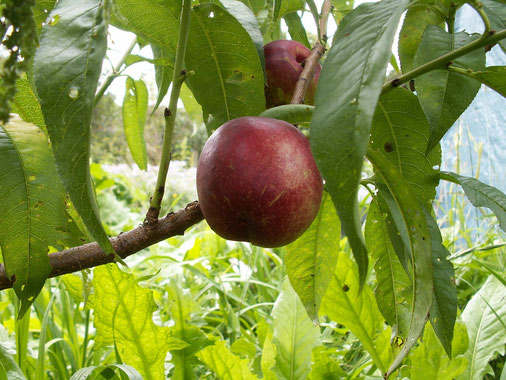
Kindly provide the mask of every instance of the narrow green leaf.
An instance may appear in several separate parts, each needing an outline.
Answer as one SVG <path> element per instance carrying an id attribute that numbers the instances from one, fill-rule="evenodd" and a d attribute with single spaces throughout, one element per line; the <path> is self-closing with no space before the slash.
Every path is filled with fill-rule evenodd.
<path id="1" fill-rule="evenodd" d="M 57 22 L 45 26 L 40 39 L 40 46 L 36 53 L 34 63 L 34 77 L 41 106 L 50 136 L 59 173 L 63 183 L 76 209 L 93 237 L 108 254 L 114 251 L 100 221 L 98 207 L 95 199 L 89 167 L 90 141 L 90 126 L 94 97 L 106 49 L 107 25 L 103 17 L 103 2 L 99 0 L 86 0 L 77 2 L 70 0 L 61 0 L 51 12 L 51 17 L 58 18 Z"/>
<path id="2" fill-rule="evenodd" d="M 197 363 L 195 353 L 211 343 L 200 329 L 191 323 L 191 318 L 192 314 L 199 311 L 200 307 L 194 299 L 190 291 L 181 287 L 181 283 L 175 280 L 171 280 L 167 288 L 168 297 L 169 303 L 168 307 L 171 317 L 175 323 L 171 330 L 172 336 L 177 339 L 186 342 L 188 346 L 180 350 L 171 351 L 172 358 L 172 362 L 175 366 L 174 372 L 172 378 L 174 380 L 188 380 L 194 378 L 194 372 L 192 367 Z"/>
<path id="3" fill-rule="evenodd" d="M 253 380 L 258 379 L 250 370 L 248 367 L 248 360 L 242 359 L 238 356 L 232 353 L 226 346 L 224 341 L 218 341 L 212 346 L 208 346 L 197 353 L 196 356 L 222 380 Z"/>
<path id="4" fill-rule="evenodd" d="M 503 96 L 506 97 L 506 66 L 489 66 L 482 71 L 472 72 L 471 75 L 474 78 L 478 80 L 482 83 L 496 91 Z"/>
<path id="5" fill-rule="evenodd" d="M 392 220 L 387 218 L 386 212 L 380 212 L 379 200 L 379 196 L 370 204 L 365 227 L 365 235 L 366 245 L 376 263 L 374 267 L 378 284 L 375 293 L 379 309 L 386 320 L 390 325 L 396 328 L 396 335 L 406 339 L 409 328 L 409 306 L 412 302 L 412 287 L 411 280 L 404 269 L 396 254 L 393 246 L 389 239 L 389 235 L 387 223 L 393 224 Z"/>
<path id="6" fill-rule="evenodd" d="M 494 374 L 488 362 L 498 353 L 504 355 L 506 340 L 506 301 L 506 287 L 499 281 L 494 276 L 490 276 L 482 287 L 472 298 L 468 303 L 462 314 L 462 319 L 465 323 L 467 328 L 469 339 L 469 347 L 464 355 L 468 360 L 469 363 L 465 371 L 458 379 L 465 380 L 482 380 L 486 374 Z"/>
<path id="7" fill-rule="evenodd" d="M 430 206 L 430 202 L 434 199 L 439 181 L 439 166 L 441 162 L 441 148 L 436 146 L 426 157 L 427 142 L 430 136 L 431 130 L 417 97 L 408 90 L 401 88 L 397 88 L 381 96 L 375 113 L 371 130 L 371 148 L 381 152 L 396 168 L 417 197 L 425 205 Z"/>
<path id="8" fill-rule="evenodd" d="M 157 100 L 153 109 L 152 114 L 156 111 L 167 93 L 173 76 L 173 65 L 165 65 L 155 64 L 155 79 L 158 89 L 158 93 Z M 175 58 L 171 54 L 169 49 L 165 48 L 161 48 L 151 43 L 151 47 L 155 60 L 164 59 L 171 60 L 169 61 L 173 62 Z"/>
<path id="9" fill-rule="evenodd" d="M 45 134 L 36 126 L 24 122 L 15 117 L 11 117 L 11 122 L 0 127 L 0 194 L 0 245 L 7 276 L 15 280 L 14 289 L 22 304 L 20 312 L 20 318 L 35 299 L 52 269 L 47 255 L 48 246 L 57 244 L 62 238 L 62 233 L 66 230 L 67 219 L 64 206 L 65 194 L 58 177 L 52 153 Z"/>
<path id="10" fill-rule="evenodd" d="M 408 10 L 404 19 L 403 25 L 399 34 L 398 49 L 399 58 L 401 62 L 402 73 L 406 73 L 413 69 L 413 61 L 424 32 L 427 26 L 433 24 L 438 25 L 444 21 L 444 15 L 432 4 L 418 4 L 408 9 Z"/>
<path id="11" fill-rule="evenodd" d="M 496 188 L 492 186 L 485 184 L 474 178 L 463 176 L 452 172 L 444 171 L 441 174 L 441 179 L 453 182 L 461 185 L 467 197 L 475 207 L 486 207 L 493 211 L 499 221 L 499 225 L 502 230 L 506 232 L 506 195 Z"/>
<path id="12" fill-rule="evenodd" d="M 240 1 L 238 0 L 219 0 L 225 9 L 240 23 L 250 36 L 259 56 L 263 71 L 265 75 L 265 59 L 263 47 L 264 46 L 264 42 L 262 34 L 259 28 L 257 20 L 252 10 Z"/>
<path id="13" fill-rule="evenodd" d="M 25 121 L 33 124 L 41 128 L 45 131 L 46 127 L 40 106 L 36 95 L 30 84 L 29 80 L 24 75 L 17 80 L 16 87 L 17 91 L 12 104 L 12 112 L 16 113 Z"/>
<path id="14" fill-rule="evenodd" d="M 148 105 L 148 91 L 145 83 L 141 80 L 135 80 L 130 77 L 127 77 L 122 109 L 123 125 L 127 141 L 131 154 L 139 168 L 142 170 L 147 170 L 147 158 L 146 145 L 144 137 L 144 129 Z"/>
<path id="15" fill-rule="evenodd" d="M 319 324 L 318 313 L 322 299 L 332 278 L 336 264 L 339 250 L 340 236 L 340 223 L 331 199 L 325 191 L 319 212 L 312 224 L 297 240 L 286 247 L 287 253 L 285 257 L 285 262 L 287 273 L 293 288 L 301 300 L 309 316 L 315 325 Z"/>
<path id="16" fill-rule="evenodd" d="M 183 103 L 185 109 L 191 119 L 197 123 L 203 123 L 202 116 L 202 108 L 196 100 L 191 91 L 184 83 L 180 92 L 180 97 Z"/>
<path id="17" fill-rule="evenodd" d="M 276 365 L 277 350 L 277 346 L 273 342 L 273 332 L 272 328 L 268 328 L 266 336 L 262 347 L 261 366 L 262 371 L 263 379 L 268 380 L 277 380 L 274 371 L 271 369 Z"/>
<path id="18" fill-rule="evenodd" d="M 455 283 L 455 275 L 453 265 L 447 258 L 450 254 L 446 248 L 442 243 L 442 238 L 441 233 L 436 222 L 427 210 L 425 210 L 426 221 L 430 232 L 432 248 L 433 276 L 433 290 L 432 305 L 430 311 L 430 321 L 436 334 L 447 353 L 448 357 L 452 357 L 452 343 L 454 332 L 454 327 L 457 314 L 457 291 Z"/>
<path id="19" fill-rule="evenodd" d="M 171 55 L 175 55 L 176 48 L 179 34 L 179 19 L 181 12 L 182 2 L 177 0 L 166 0 L 162 1 L 150 0 L 138 0 L 134 1 L 126 0 L 115 0 L 111 9 L 111 21 L 114 26 L 134 33 L 149 43 L 154 44 L 161 48 L 166 48 Z"/>
<path id="20" fill-rule="evenodd" d="M 94 323 L 97 330 L 96 343 L 100 346 L 116 344 L 119 354 L 125 363 L 137 369 L 145 379 L 159 379 L 164 377 L 164 364 L 166 355 L 169 350 L 181 349 L 187 346 L 185 342 L 170 336 L 170 328 L 156 326 L 152 320 L 153 314 L 157 307 L 153 299 L 152 291 L 139 286 L 136 280 L 133 276 L 122 271 L 114 263 L 94 268 L 92 283 L 95 290 L 93 301 L 94 315 Z"/>
<path id="21" fill-rule="evenodd" d="M 186 57 L 186 65 L 188 70 L 195 71 L 188 79 L 187 83 L 198 102 L 203 108 L 204 120 L 210 133 L 227 121 L 241 116 L 256 115 L 265 110 L 264 77 L 259 56 L 250 36 L 237 20 L 220 7 L 213 4 L 205 3 L 193 7 Z"/>
<path id="22" fill-rule="evenodd" d="M 408 3 L 407 0 L 384 0 L 377 3 L 364 3 L 348 14 L 342 22 L 334 39 L 333 45 L 329 51 L 321 72 L 315 102 L 316 106 L 311 125 L 311 144 L 313 153 L 324 178 L 359 267 L 360 281 L 361 287 L 365 282 L 368 263 L 368 257 L 361 231 L 357 197 L 358 189 L 364 157 L 369 140 L 369 134 L 375 108 L 380 94 L 385 72 L 391 55 L 390 50 L 398 22 Z"/>
<path id="23" fill-rule="evenodd" d="M 266 110 L 262 112 L 259 116 L 272 118 L 286 121 L 292 124 L 297 124 L 310 122 L 311 120 L 314 109 L 314 106 L 311 106 L 303 104 L 288 104 L 271 108 Z"/>
<path id="24" fill-rule="evenodd" d="M 376 340 L 381 333 L 384 320 L 375 301 L 372 290 L 368 286 L 364 286 L 361 292 L 359 290 L 359 278 L 356 265 L 349 259 L 346 253 L 340 252 L 332 280 L 323 299 L 320 314 L 325 314 L 333 321 L 343 325 L 350 330 L 360 341 L 373 360 L 375 365 L 384 373 L 387 368 L 391 358 L 391 351 L 389 345 L 381 346 L 376 344 Z"/>
<path id="25" fill-rule="evenodd" d="M 481 84 L 471 78 L 444 68 L 431 71 L 415 79 L 415 85 L 420 102 L 431 127 L 431 136 L 427 148 L 427 152 L 434 148 L 448 130 L 472 101 L 479 90 Z M 478 36 L 472 36 L 464 32 L 460 32 L 453 35 L 434 25 L 429 25 L 425 30 L 414 60 L 414 67 L 422 65 L 442 55 L 450 52 L 478 38 Z M 474 70 L 481 70 L 485 68 L 485 53 L 483 49 L 478 49 L 452 61 L 452 65 L 462 68 L 470 68 Z"/>
<path id="26" fill-rule="evenodd" d="M 11 380 L 26 380 L 25 376 L 21 370 L 12 356 L 4 346 L 3 344 L 0 344 L 0 364 L 6 376 L 6 379 Z"/>
<path id="27" fill-rule="evenodd" d="M 414 380 L 441 379 L 454 379 L 462 373 L 468 364 L 467 358 L 461 356 L 449 358 L 445 355 L 445 351 L 438 341 L 435 333 L 432 327 L 427 326 L 424 333 L 421 345 L 415 350 L 410 358 L 411 363 L 410 367 L 411 371 L 409 379 Z M 468 343 L 466 327 L 462 322 L 455 325 L 455 342 L 454 347 L 464 347 L 463 352 L 459 352 L 460 355 L 465 352 Z"/>
<path id="28" fill-rule="evenodd" d="M 280 1 L 281 5 L 279 13 L 279 17 L 283 17 L 287 14 L 295 12 L 301 10 L 303 10 L 306 3 L 307 2 L 303 0 L 284 0 Z M 310 1 L 313 1 L 312 0 L 308 1 L 307 0 L 308 6 L 312 7 L 311 6 Z"/>
<path id="29" fill-rule="evenodd" d="M 291 37 L 291 39 L 299 42 L 306 46 L 307 48 L 311 48 L 307 35 L 306 31 L 303 25 L 300 17 L 296 11 L 291 13 L 287 14 L 283 17 L 288 28 L 288 31 Z"/>
<path id="30" fill-rule="evenodd" d="M 319 40 L 321 38 L 320 34 L 320 30 L 319 26 L 320 24 L 319 19 L 320 19 L 317 7 L 314 0 L 307 0 L 306 2 L 309 7 L 311 13 L 313 17 L 317 31 L 318 37 Z"/>
<path id="31" fill-rule="evenodd" d="M 273 323 L 272 322 L 273 334 L 273 340 L 277 349 L 276 364 L 273 369 L 277 375 L 277 379 L 287 379 L 292 380 L 305 379 L 310 371 L 311 361 L 311 352 L 313 348 L 319 344 L 320 334 L 319 328 L 314 326 L 307 314 L 302 303 L 287 279 L 283 284 L 282 290 L 276 301 L 272 311 Z"/>
<path id="32" fill-rule="evenodd" d="M 391 213 L 400 212 L 399 218 L 393 217 L 411 259 L 411 273 L 413 277 L 413 292 L 408 337 L 387 373 L 388 376 L 398 367 L 416 342 L 423 330 L 427 319 L 427 315 L 432 304 L 432 262 L 430 233 L 425 218 L 423 209 L 418 199 L 411 190 L 410 186 L 406 183 L 399 172 L 382 153 L 376 151 L 368 150 L 368 157 L 373 164 L 375 172 L 381 182 L 385 183 L 396 205 L 396 210 L 389 206 Z"/>
<path id="33" fill-rule="evenodd" d="M 126 365 L 120 364 L 111 364 L 107 365 L 93 366 L 82 368 L 75 372 L 69 380 L 95 380 L 103 378 L 104 379 L 110 379 L 110 376 L 105 377 L 103 372 L 117 374 L 111 370 L 117 369 L 130 380 L 142 380 L 142 377 L 137 370 L 132 367 Z"/>

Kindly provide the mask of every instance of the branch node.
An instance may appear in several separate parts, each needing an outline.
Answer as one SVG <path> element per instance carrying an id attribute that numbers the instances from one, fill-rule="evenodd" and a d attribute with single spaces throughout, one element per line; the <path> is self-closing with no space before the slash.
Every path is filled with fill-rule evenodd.
<path id="1" fill-rule="evenodd" d="M 171 116 L 171 112 L 169 108 L 165 108 L 164 113 L 164 117 L 169 117 Z"/>

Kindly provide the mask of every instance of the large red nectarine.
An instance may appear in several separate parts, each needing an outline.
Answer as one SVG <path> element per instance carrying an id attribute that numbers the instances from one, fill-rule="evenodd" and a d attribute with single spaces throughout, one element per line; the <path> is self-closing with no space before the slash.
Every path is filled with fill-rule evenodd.
<path id="1" fill-rule="evenodd" d="M 293 95 L 296 83 L 304 67 L 305 59 L 310 55 L 311 51 L 301 43 L 291 40 L 277 40 L 269 43 L 264 46 L 265 62 L 267 81 L 267 85 L 265 89 L 266 101 L 267 108 L 290 103 Z M 309 104 L 313 104 L 314 100 L 314 96 L 321 68 L 322 67 L 318 64 L 305 96 L 304 103 Z"/>
<path id="2" fill-rule="evenodd" d="M 317 214 L 321 202 L 323 183 L 310 149 L 309 141 L 299 130 L 287 122 L 263 117 L 242 117 L 227 122 L 214 132 L 204 146 L 197 168 L 197 189 L 201 210 L 210 227 L 219 235 L 229 240 L 248 241 L 256 245 L 266 247 L 276 247 L 285 245 L 293 241 L 307 229 Z"/>

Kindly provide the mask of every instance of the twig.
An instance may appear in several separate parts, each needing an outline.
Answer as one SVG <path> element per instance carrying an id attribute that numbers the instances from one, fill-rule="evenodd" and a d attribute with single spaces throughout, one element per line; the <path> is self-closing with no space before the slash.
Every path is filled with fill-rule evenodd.
<path id="1" fill-rule="evenodd" d="M 314 74 L 319 61 L 325 52 L 326 47 L 327 34 L 326 36 L 328 18 L 332 8 L 331 0 L 325 0 L 322 6 L 322 9 L 320 17 L 319 30 L 321 38 L 314 46 L 310 55 L 306 59 L 304 68 L 296 84 L 291 102 L 291 104 L 302 104 L 306 93 Z"/>
<path id="2" fill-rule="evenodd" d="M 187 76 L 186 70 L 183 70 L 184 60 L 189 31 L 191 15 L 191 0 L 184 0 L 181 14 L 179 36 L 176 53 L 169 106 L 164 111 L 165 123 L 164 136 L 162 146 L 162 152 L 154 194 L 151 200 L 149 209 L 146 215 L 146 222 L 151 225 L 156 223 L 159 215 L 165 187 L 166 179 L 169 167 L 171 152 L 172 138 L 177 111 L 177 103 L 179 98 L 181 87 Z"/>
<path id="3" fill-rule="evenodd" d="M 447 65 L 454 60 L 472 51 L 495 43 L 505 38 L 506 38 L 506 29 L 497 32 L 491 29 L 485 34 L 484 34 L 478 39 L 471 42 L 461 47 L 424 64 L 410 71 L 405 74 L 391 80 L 384 84 L 382 88 L 382 93 L 385 93 L 411 80 L 432 70 L 446 68 Z"/>
<path id="4" fill-rule="evenodd" d="M 204 219 L 197 201 L 186 206 L 186 208 L 170 214 L 163 218 L 158 220 L 155 226 L 142 225 L 134 229 L 110 239 L 115 251 L 121 258 L 125 258 L 145 248 L 176 235 L 183 235 L 184 231 L 195 224 Z M 54 277 L 113 262 L 114 260 L 114 255 L 108 255 L 102 250 L 98 244 L 94 242 L 80 246 L 49 254 L 50 263 L 53 269 L 49 277 Z M 0 263 L 0 290 L 11 288 L 14 282 L 7 277 L 4 265 Z"/>

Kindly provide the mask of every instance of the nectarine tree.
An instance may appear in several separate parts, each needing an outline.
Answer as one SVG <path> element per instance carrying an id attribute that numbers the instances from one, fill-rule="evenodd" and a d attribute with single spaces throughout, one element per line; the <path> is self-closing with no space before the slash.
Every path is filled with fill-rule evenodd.
<path id="1" fill-rule="evenodd" d="M 490 208 L 506 231 L 506 196 L 499 190 L 473 178 L 442 170 L 440 141 L 470 104 L 482 84 L 504 95 L 504 66 L 486 66 L 485 56 L 492 49 L 505 49 L 506 24 L 504 0 L 382 0 L 353 7 L 353 1 L 323 0 L 320 12 L 313 0 L 198 1 L 8 0 L 0 5 L 3 48 L 0 61 L 0 116 L 4 119 L 0 129 L 0 289 L 13 288 L 19 301 L 18 318 L 28 312 L 48 278 L 96 267 L 94 276 L 105 276 L 98 266 L 123 260 L 204 220 L 224 239 L 244 241 L 263 247 L 279 247 L 283 257 L 288 278 L 272 310 L 230 350 L 215 329 L 185 324 L 196 308 L 178 309 L 176 299 L 192 302 L 173 279 L 168 298 L 175 316 L 170 333 L 151 322 L 154 301 L 146 295 L 151 330 L 137 333 L 133 354 L 120 330 L 137 331 L 131 315 L 124 326 L 113 321 L 127 301 L 106 308 L 113 330 L 101 344 L 115 346 L 119 364 L 87 371 L 128 370 L 119 357 L 149 379 L 164 378 L 163 365 L 170 350 L 173 378 L 193 378 L 192 369 L 203 365 L 221 378 L 344 378 L 346 369 L 335 362 L 331 339 L 323 342 L 317 324 L 327 326 L 329 335 L 341 325 L 363 344 L 364 353 L 357 362 L 367 376 L 420 376 L 414 364 L 426 346 L 419 337 L 441 348 L 434 378 L 480 378 L 503 342 L 478 347 L 475 331 L 469 325 L 473 350 L 454 340 L 458 314 L 455 272 L 432 210 L 440 180 L 460 185 L 474 206 Z M 158 89 L 157 106 L 169 98 L 163 112 L 154 113 L 165 120 L 164 138 L 155 188 L 140 226 L 110 239 L 101 221 L 90 170 L 90 125 L 93 107 L 124 68 L 142 60 L 154 64 Z M 175 122 L 182 87 L 201 113 L 210 137 L 198 163 L 197 183 L 199 200 L 159 218 L 168 175 Z M 147 164 L 143 127 L 147 110 L 147 87 L 142 80 L 127 79 L 123 111 L 125 131 L 132 157 L 142 170 Z M 101 79 L 110 25 L 135 34 L 139 45 L 152 47 L 153 60 L 130 54 L 133 44 L 108 77 Z M 108 269 L 112 286 L 96 287 L 92 307 L 98 307 L 114 288 L 120 301 L 137 283 L 122 287 L 115 281 L 129 276 L 114 266 Z M 484 28 L 478 35 L 456 29 L 455 17 L 464 6 L 471 6 Z M 24 376 L 7 351 L 0 351 L 0 375 L 11 369 L 19 376 Z M 493 312 L 502 319 L 506 310 L 485 291 L 480 298 L 499 307 Z M 307 33 L 303 14 L 313 15 L 317 33 Z M 369 195 L 363 208 L 359 208 L 359 190 L 362 186 Z M 233 320 L 244 330 L 240 316 L 258 306 L 246 306 Z M 328 36 L 329 16 L 338 25 L 335 34 Z M 397 54 L 391 52 L 402 19 Z M 38 361 L 37 378 L 44 376 L 44 359 Z M 26 353 L 26 341 L 18 335 L 19 350 Z M 148 346 L 158 347 L 152 356 L 142 350 Z M 467 360 L 478 360 L 481 365 L 466 367 Z M 97 329 L 104 328 L 104 320 L 96 318 Z M 412 364 L 397 372 L 406 358 Z M 224 314 L 235 315 L 229 304 Z M 238 357 L 247 352 L 250 362 Z"/>

